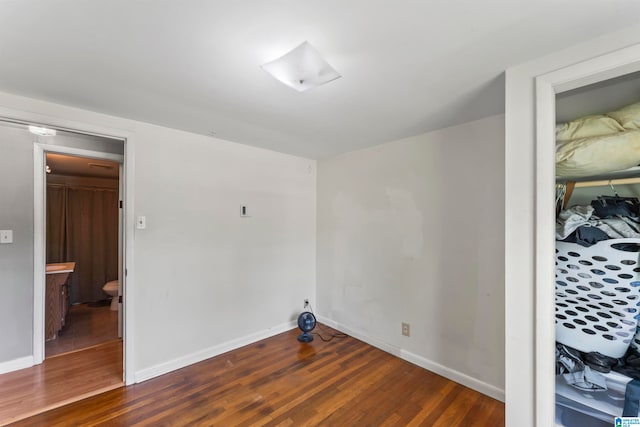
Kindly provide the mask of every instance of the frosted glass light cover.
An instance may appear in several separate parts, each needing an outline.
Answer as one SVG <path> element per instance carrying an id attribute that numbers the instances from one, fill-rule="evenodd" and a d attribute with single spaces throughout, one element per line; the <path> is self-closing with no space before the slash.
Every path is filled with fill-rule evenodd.
<path id="1" fill-rule="evenodd" d="M 312 88 L 332 81 L 342 76 L 323 59 L 315 48 L 306 41 L 279 58 L 263 65 L 262 68 L 278 80 L 288 86 L 300 92 L 302 92 Z"/>
<path id="2" fill-rule="evenodd" d="M 56 130 L 54 129 L 50 129 L 45 127 L 41 127 L 30 125 L 28 127 L 29 132 L 41 136 L 55 136 L 56 134 Z"/>

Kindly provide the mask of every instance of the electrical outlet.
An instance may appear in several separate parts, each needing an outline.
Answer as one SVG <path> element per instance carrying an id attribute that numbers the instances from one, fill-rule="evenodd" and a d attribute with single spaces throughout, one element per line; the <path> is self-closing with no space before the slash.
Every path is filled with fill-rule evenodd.
<path id="1" fill-rule="evenodd" d="M 138 216 L 136 220 L 136 228 L 139 229 L 146 229 L 146 217 L 144 216 Z"/>
<path id="2" fill-rule="evenodd" d="M 405 336 L 409 337 L 410 335 L 410 324 L 408 323 L 402 322 L 402 335 Z"/>
<path id="3" fill-rule="evenodd" d="M 13 230 L 0 230 L 0 244 L 8 244 L 13 243 Z"/>

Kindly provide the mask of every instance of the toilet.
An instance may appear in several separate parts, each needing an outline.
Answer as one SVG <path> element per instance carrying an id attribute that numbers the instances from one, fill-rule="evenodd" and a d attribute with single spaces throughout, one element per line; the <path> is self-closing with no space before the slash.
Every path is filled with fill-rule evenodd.
<path id="1" fill-rule="evenodd" d="M 113 312 L 118 310 L 118 300 L 119 280 L 114 280 L 106 283 L 102 288 L 104 292 L 112 297 L 110 308 Z"/>

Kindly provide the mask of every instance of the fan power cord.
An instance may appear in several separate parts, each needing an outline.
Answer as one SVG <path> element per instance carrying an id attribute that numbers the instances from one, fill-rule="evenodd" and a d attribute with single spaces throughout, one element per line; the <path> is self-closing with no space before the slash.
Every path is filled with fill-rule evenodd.
<path id="1" fill-rule="evenodd" d="M 311 334 L 317 336 L 324 342 L 329 342 L 336 338 L 344 338 L 349 336 L 343 333 L 333 333 L 329 331 L 324 330 L 322 331 L 330 336 L 326 339 L 323 335 L 318 332 L 311 332 Z M 315 313 L 314 313 L 310 303 L 307 301 L 305 301 L 305 309 L 308 308 L 315 318 Z M 318 321 L 317 325 L 318 329 L 323 329 L 323 327 Z"/>

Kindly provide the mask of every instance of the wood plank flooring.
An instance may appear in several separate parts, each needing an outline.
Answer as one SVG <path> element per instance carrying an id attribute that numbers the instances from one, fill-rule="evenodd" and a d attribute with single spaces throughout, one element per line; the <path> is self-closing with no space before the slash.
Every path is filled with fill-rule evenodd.
<path id="1" fill-rule="evenodd" d="M 310 344 L 300 344 L 296 339 L 298 330 L 293 330 L 136 385 L 116 389 L 18 422 L 16 426 L 249 426 L 475 426 L 504 427 L 504 404 L 409 363 L 350 337 L 324 342 L 317 338 Z M 324 326 L 325 333 L 333 331 Z"/>
<path id="2" fill-rule="evenodd" d="M 104 342 L 113 340 L 118 338 L 118 311 L 111 311 L 109 305 L 94 307 L 89 306 L 89 304 L 78 304 L 70 307 L 69 311 L 66 318 L 66 324 L 58 334 L 57 339 L 45 342 L 45 353 L 47 358 L 52 356 L 93 346 Z"/>
<path id="3" fill-rule="evenodd" d="M 77 401 L 84 398 L 123 386 L 122 355 L 122 340 L 112 341 L 70 353 L 47 358 L 44 363 L 33 367 L 0 375 L 0 425 L 5 425 L 12 421 L 30 416 Z"/>

